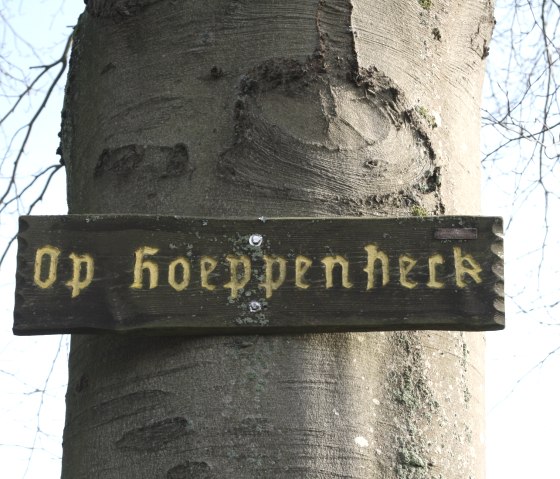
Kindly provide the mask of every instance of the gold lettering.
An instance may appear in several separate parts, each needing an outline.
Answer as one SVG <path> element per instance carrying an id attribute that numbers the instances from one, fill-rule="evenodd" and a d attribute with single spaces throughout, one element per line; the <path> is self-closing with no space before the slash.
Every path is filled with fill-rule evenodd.
<path id="1" fill-rule="evenodd" d="M 436 266 L 444 263 L 444 259 L 441 254 L 436 254 L 429 257 L 428 261 L 429 271 L 429 280 L 427 286 L 434 289 L 440 289 L 444 287 L 444 283 L 437 280 L 437 273 Z"/>
<path id="2" fill-rule="evenodd" d="M 295 260 L 295 286 L 301 289 L 305 289 L 309 288 L 310 284 L 305 281 L 304 276 L 313 263 L 311 259 L 301 255 L 298 255 Z"/>
<path id="3" fill-rule="evenodd" d="M 411 289 L 417 286 L 418 283 L 415 281 L 411 281 L 406 277 L 417 263 L 417 260 L 415 260 L 411 257 L 407 255 L 401 255 L 399 259 L 400 281 L 401 285 L 407 288 Z"/>
<path id="4" fill-rule="evenodd" d="M 376 261 L 380 261 L 382 270 L 382 285 L 384 286 L 389 283 L 389 260 L 387 255 L 383 252 L 377 249 L 377 245 L 366 245 L 364 248 L 368 254 L 368 259 L 366 268 L 363 269 L 368 275 L 367 291 L 375 288 L 375 265 Z"/>
<path id="5" fill-rule="evenodd" d="M 243 289 L 250 279 L 251 269 L 251 262 L 248 256 L 244 255 L 240 256 L 227 255 L 226 259 L 230 264 L 230 281 L 224 285 L 224 288 L 231 289 L 230 297 L 234 299 L 238 297 L 238 292 Z M 241 265 L 243 269 L 241 276 L 238 270 Z"/>
<path id="6" fill-rule="evenodd" d="M 160 250 L 157 248 L 153 248 L 148 246 L 144 246 L 137 249 L 135 252 L 134 281 L 130 288 L 138 289 L 142 289 L 143 283 L 143 270 L 147 270 L 149 274 L 149 289 L 153 289 L 157 287 L 158 283 L 159 271 L 157 264 L 152 261 L 144 260 L 145 255 L 155 255 Z"/>
<path id="7" fill-rule="evenodd" d="M 60 250 L 58 248 L 48 245 L 46 245 L 38 249 L 35 256 L 34 275 L 34 281 L 36 285 L 43 289 L 46 289 L 52 286 L 56 279 L 57 274 L 58 258 L 60 254 Z M 45 256 L 49 256 L 49 266 L 47 278 L 43 280 L 41 274 L 43 259 Z"/>
<path id="8" fill-rule="evenodd" d="M 258 285 L 266 290 L 266 298 L 271 298 L 273 291 L 277 290 L 284 282 L 286 278 L 286 265 L 287 261 L 281 257 L 273 257 L 266 255 L 264 256 L 265 266 L 265 277 L 264 282 Z M 274 280 L 274 266 L 278 264 L 278 277 Z"/>
<path id="9" fill-rule="evenodd" d="M 178 257 L 173 261 L 169 264 L 168 279 L 168 283 L 177 291 L 181 291 L 185 289 L 188 285 L 190 281 L 191 272 L 190 263 L 186 258 L 182 257 Z M 180 282 L 177 282 L 176 277 L 176 270 L 179 265 L 182 269 L 182 278 Z"/>
<path id="10" fill-rule="evenodd" d="M 72 279 L 65 284 L 70 287 L 71 287 L 72 291 L 71 297 L 74 298 L 80 294 L 82 290 L 88 287 L 92 282 L 94 274 L 94 260 L 89 254 L 77 255 L 72 252 L 69 256 L 73 263 L 72 273 Z M 85 265 L 85 278 L 80 280 L 82 269 L 82 265 Z"/>
<path id="11" fill-rule="evenodd" d="M 461 247 L 453 247 L 455 267 L 456 279 L 457 286 L 462 288 L 468 285 L 463 279 L 464 275 L 467 274 L 477 283 L 481 283 L 481 279 L 479 275 L 482 271 L 482 269 L 478 263 L 474 259 L 470 254 L 462 255 Z M 465 265 L 466 262 L 468 266 Z"/>
<path id="12" fill-rule="evenodd" d="M 200 258 L 201 280 L 201 286 L 206 289 L 211 291 L 215 290 L 216 286 L 209 283 L 209 276 L 212 271 L 217 267 L 218 262 L 213 258 L 208 256 L 204 256 Z"/>
<path id="13" fill-rule="evenodd" d="M 343 257 L 339 255 L 334 256 L 326 257 L 321 260 L 321 261 L 325 266 L 326 288 L 328 289 L 333 287 L 333 270 L 335 265 L 339 265 L 342 269 L 342 284 L 344 288 L 350 288 L 353 286 L 349 279 L 349 266 L 348 261 Z"/>

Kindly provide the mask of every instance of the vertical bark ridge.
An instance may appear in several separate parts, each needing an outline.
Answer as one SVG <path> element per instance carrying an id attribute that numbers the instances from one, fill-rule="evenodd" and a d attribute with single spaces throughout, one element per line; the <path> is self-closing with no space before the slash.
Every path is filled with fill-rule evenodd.
<path id="1" fill-rule="evenodd" d="M 319 41 L 319 51 L 323 58 L 323 63 L 326 69 L 330 70 L 334 78 L 339 77 L 347 82 L 357 70 L 357 60 L 354 41 L 354 31 L 352 23 L 352 2 L 348 0 L 340 2 L 329 0 L 323 0 L 319 2 L 317 10 L 317 29 Z"/>

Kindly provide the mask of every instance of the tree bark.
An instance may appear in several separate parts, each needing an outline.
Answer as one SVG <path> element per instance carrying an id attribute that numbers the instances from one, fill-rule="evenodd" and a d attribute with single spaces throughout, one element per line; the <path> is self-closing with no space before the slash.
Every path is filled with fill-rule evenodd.
<path id="1" fill-rule="evenodd" d="M 484 60 L 493 25 L 492 1 L 368 0 L 208 0 L 204 2 L 160 0 L 90 0 L 77 25 L 63 115 L 61 151 L 67 171 L 70 213 L 144 213 L 203 217 L 374 216 L 425 214 L 477 214 L 479 206 L 479 102 Z M 484 478 L 484 445 L 483 336 L 479 334 L 405 331 L 394 333 L 181 337 L 72 336 L 62 476 L 66 478 L 186 478 L 341 477 L 387 479 Z"/>

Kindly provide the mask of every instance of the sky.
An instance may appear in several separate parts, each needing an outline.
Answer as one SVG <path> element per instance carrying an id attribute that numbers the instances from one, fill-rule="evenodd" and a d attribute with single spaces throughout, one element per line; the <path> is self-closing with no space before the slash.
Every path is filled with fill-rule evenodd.
<path id="1" fill-rule="evenodd" d="M 558 411 L 560 354 L 549 354 L 560 346 L 560 323 L 557 309 L 547 311 L 539 306 L 546 302 L 552 303 L 557 294 L 559 232 L 557 225 L 551 225 L 547 240 L 550 249 L 541 263 L 540 249 L 543 239 L 542 194 L 527 195 L 523 202 L 512 200 L 514 192 L 525 192 L 528 186 L 519 181 L 517 156 L 521 153 L 518 148 L 484 169 L 483 214 L 504 216 L 507 225 L 512 215 L 515 219 L 506 232 L 506 292 L 516 300 L 506 302 L 506 331 L 487 333 L 487 434 L 487 479 L 558 478 L 556 454 L 558 449 L 557 433 L 560 429 L 560 415 Z M 15 256 L 14 249 L 0 271 L 0 414 L 0 463 L 3 471 L 10 471 L 9 478 L 54 478 L 60 476 L 61 440 L 64 421 L 64 403 L 69 336 L 14 337 L 11 332 L 12 322 Z M 27 66 L 50 63 L 62 51 L 68 30 L 83 7 L 83 2 L 47 0 L 28 2 L 18 10 L 10 0 L 0 0 L 0 13 L 10 12 L 10 25 L 31 44 L 36 46 L 38 59 L 24 46 L 11 46 L 12 54 Z M 36 128 L 27 155 L 31 167 L 22 174 L 31 175 L 39 162 L 46 164 L 57 163 L 58 132 L 63 89 L 61 85 Z M 64 175 L 60 172 L 44 200 L 33 214 L 66 214 Z M 11 236 L 17 221 L 17 209 L 14 204 L 13 216 L 3 217 L 0 226 L 0 243 Z M 0 145 L 10 137 L 10 131 L 4 128 L 0 132 Z M 26 103 L 19 124 L 23 124 L 32 108 Z M 504 56 L 491 50 L 489 61 L 499 62 Z M 531 307 L 532 311 L 522 312 L 517 303 Z M 551 179 L 560 186 L 557 168 Z M 3 31 L 4 41 L 8 43 L 11 33 Z M 0 97 L 0 114 L 7 108 Z"/>

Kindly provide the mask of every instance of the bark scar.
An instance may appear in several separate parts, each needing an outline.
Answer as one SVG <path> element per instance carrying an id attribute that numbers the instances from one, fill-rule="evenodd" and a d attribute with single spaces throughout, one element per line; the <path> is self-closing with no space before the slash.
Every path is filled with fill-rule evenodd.
<path id="1" fill-rule="evenodd" d="M 192 433 L 194 428 L 192 421 L 183 417 L 173 417 L 156 422 L 143 427 L 133 429 L 126 432 L 123 435 L 116 443 L 116 447 L 121 450 L 152 451 L 163 449 L 167 443 L 177 440 Z"/>

